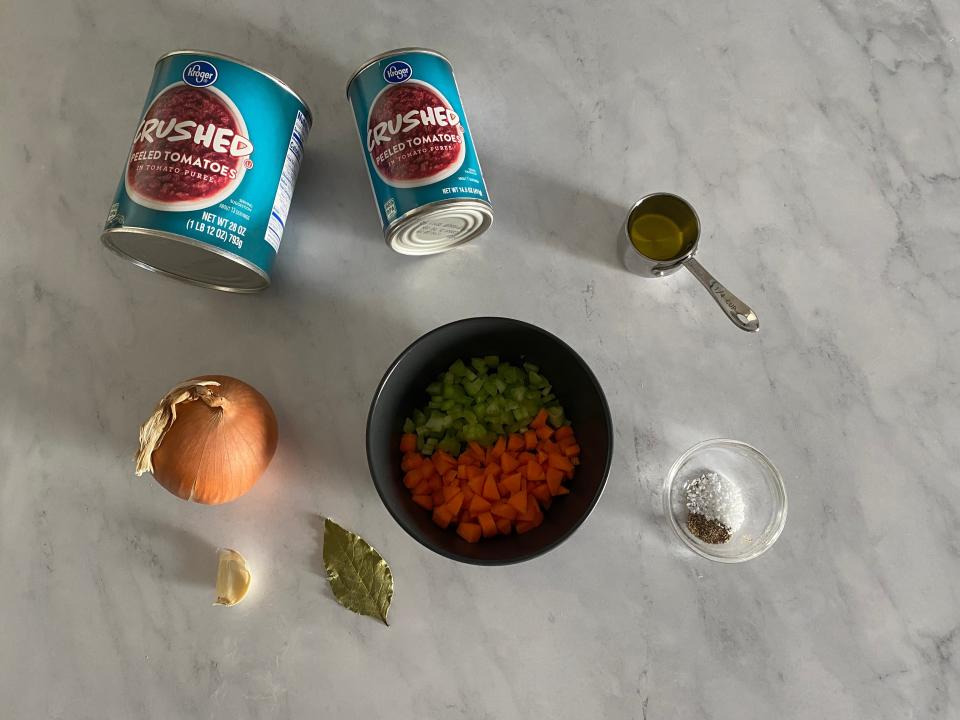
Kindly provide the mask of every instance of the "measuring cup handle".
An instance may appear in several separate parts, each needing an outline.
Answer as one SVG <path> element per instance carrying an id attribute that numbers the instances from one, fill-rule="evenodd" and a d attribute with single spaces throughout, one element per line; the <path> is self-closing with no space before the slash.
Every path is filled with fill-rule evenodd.
<path id="1" fill-rule="evenodd" d="M 709 292 L 718 305 L 735 325 L 744 331 L 755 332 L 759 330 L 759 321 L 756 315 L 750 307 L 716 280 L 695 258 L 691 257 L 684 262 L 684 266 L 690 271 Z"/>

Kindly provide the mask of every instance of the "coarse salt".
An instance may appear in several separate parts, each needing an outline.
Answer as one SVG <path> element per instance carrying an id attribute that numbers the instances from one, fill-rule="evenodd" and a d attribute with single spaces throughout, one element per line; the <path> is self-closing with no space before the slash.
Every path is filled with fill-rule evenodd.
<path id="1" fill-rule="evenodd" d="M 722 524 L 732 533 L 740 529 L 744 520 L 745 508 L 739 486 L 715 472 L 707 471 L 684 482 L 684 494 L 686 507 L 691 514 L 698 514 L 709 520 L 714 520 Z"/>

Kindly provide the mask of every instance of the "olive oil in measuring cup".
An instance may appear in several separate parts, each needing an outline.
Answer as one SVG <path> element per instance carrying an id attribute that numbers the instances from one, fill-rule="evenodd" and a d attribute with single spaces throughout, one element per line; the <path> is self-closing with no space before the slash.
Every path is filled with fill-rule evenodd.
<path id="1" fill-rule="evenodd" d="M 684 248 L 684 238 L 682 230 L 670 217 L 657 213 L 638 214 L 630 220 L 628 231 L 632 245 L 641 253 L 648 258 L 661 261 L 671 260 L 681 255 Z"/>
<path id="2" fill-rule="evenodd" d="M 743 331 L 756 332 L 759 328 L 759 321 L 752 309 L 720 283 L 693 257 L 697 250 L 700 236 L 700 221 L 693 207 L 680 197 L 669 193 L 654 193 L 640 199 L 631 209 L 621 231 L 618 243 L 624 265 L 631 273 L 650 278 L 660 278 L 675 273 L 682 267 L 690 271 L 707 290 L 730 320 Z"/>

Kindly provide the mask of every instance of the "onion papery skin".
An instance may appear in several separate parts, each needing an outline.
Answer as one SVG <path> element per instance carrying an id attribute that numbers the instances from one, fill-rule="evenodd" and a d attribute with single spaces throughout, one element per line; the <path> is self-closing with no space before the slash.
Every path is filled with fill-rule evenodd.
<path id="1" fill-rule="evenodd" d="M 153 477 L 166 489 L 182 499 L 204 504 L 220 504 L 234 500 L 249 491 L 265 471 L 275 453 L 278 442 L 278 429 L 276 417 L 267 399 L 247 383 L 228 376 L 209 375 L 192 379 L 189 383 L 214 382 L 199 389 L 200 397 L 176 404 L 175 417 L 151 455 Z"/>

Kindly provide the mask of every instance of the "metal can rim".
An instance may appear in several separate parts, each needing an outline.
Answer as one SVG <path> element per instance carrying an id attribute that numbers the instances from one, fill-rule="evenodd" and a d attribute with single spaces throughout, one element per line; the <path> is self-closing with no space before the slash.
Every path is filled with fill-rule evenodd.
<path id="1" fill-rule="evenodd" d="M 380 53 L 369 59 L 361 65 L 350 77 L 346 85 L 345 92 L 348 101 L 350 97 L 350 88 L 356 78 L 365 70 L 377 62 L 391 55 L 402 53 L 417 52 L 433 55 L 443 60 L 452 68 L 452 63 L 446 56 L 438 51 L 429 48 L 413 46 L 411 47 L 402 47 Z"/>
<path id="2" fill-rule="evenodd" d="M 206 55 L 238 64 L 263 76 L 272 81 L 299 101 L 306 111 L 309 124 L 313 125 L 313 114 L 309 105 L 300 93 L 295 90 L 287 83 L 275 75 L 243 60 L 230 55 L 213 51 L 190 49 L 178 49 L 165 54 L 156 61 L 155 66 L 171 57 L 181 55 Z"/>
<path id="3" fill-rule="evenodd" d="M 163 275 L 187 283 L 205 288 L 240 294 L 249 294 L 261 292 L 271 285 L 271 279 L 267 273 L 249 261 L 231 252 L 214 247 L 188 237 L 165 231 L 134 226 L 123 226 L 106 229 L 101 233 L 101 242 L 109 249 L 123 259 L 143 269 Z M 151 235 L 178 242 L 185 243 L 235 262 L 263 278 L 264 282 L 263 286 L 252 288 L 238 288 L 199 280 L 154 266 L 122 250 L 114 244 L 110 236 L 120 232 L 128 232 L 136 234 Z"/>
<path id="4" fill-rule="evenodd" d="M 400 232 L 402 227 L 421 216 L 427 216 L 437 210 L 454 205 L 465 206 L 470 209 L 475 209 L 483 215 L 486 221 L 477 227 L 473 233 L 453 244 L 435 251 L 437 253 L 443 252 L 471 241 L 488 230 L 493 222 L 493 208 L 491 203 L 487 201 L 473 198 L 446 198 L 433 201 L 413 208 L 389 223 L 384 229 L 384 238 L 387 245 L 396 252 L 402 252 L 393 247 L 392 239 Z"/>

